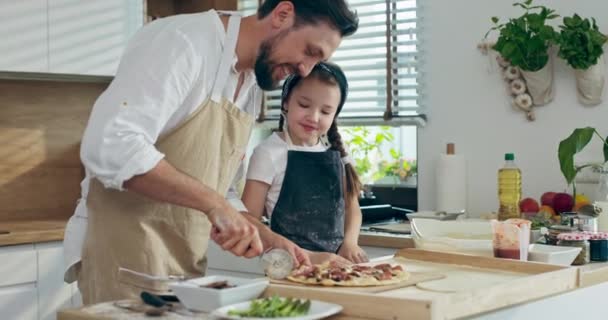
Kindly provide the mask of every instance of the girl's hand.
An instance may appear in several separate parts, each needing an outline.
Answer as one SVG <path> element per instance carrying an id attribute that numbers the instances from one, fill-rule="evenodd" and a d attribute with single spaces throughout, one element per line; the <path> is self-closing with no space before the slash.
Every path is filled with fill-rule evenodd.
<path id="1" fill-rule="evenodd" d="M 346 259 L 347 259 L 353 263 L 361 263 L 368 262 L 369 260 L 364 250 L 356 244 L 344 242 L 337 253 Z"/>

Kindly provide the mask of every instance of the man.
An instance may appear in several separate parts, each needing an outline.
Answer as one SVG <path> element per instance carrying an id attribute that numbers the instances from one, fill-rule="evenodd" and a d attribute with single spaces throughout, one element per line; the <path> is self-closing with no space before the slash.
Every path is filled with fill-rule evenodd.
<path id="1" fill-rule="evenodd" d="M 261 101 L 261 90 L 274 89 L 287 74 L 296 73 L 306 76 L 316 63 L 329 58 L 339 45 L 342 37 L 355 33 L 359 21 L 342 0 L 266 0 L 259 8 L 257 16 L 242 17 L 213 11 L 169 17 L 152 22 L 137 33 L 126 49 L 115 77 L 109 87 L 96 101 L 82 141 L 81 156 L 87 174 L 82 184 L 82 198 L 67 227 L 64 241 L 67 266 L 66 281 L 78 281 L 85 304 L 138 296 L 142 288 L 119 282 L 119 267 L 163 278 L 172 275 L 191 277 L 204 274 L 206 267 L 205 254 L 209 237 L 233 254 L 250 258 L 259 255 L 265 247 L 283 247 L 299 258 L 297 246 L 284 239 L 274 239 L 276 243 L 262 243 L 254 225 L 238 212 L 246 210 L 233 188 L 252 129 L 253 118 Z"/>

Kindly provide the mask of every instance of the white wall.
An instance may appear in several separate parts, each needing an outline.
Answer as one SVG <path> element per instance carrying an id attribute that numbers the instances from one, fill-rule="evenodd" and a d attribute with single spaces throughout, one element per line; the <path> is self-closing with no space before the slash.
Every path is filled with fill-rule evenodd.
<path id="1" fill-rule="evenodd" d="M 546 190 L 562 191 L 566 189 L 565 181 L 559 169 L 557 150 L 559 141 L 567 137 L 575 127 L 595 126 L 604 136 L 608 135 L 608 96 L 601 105 L 586 108 L 577 102 L 573 74 L 561 60 L 555 60 L 555 100 L 546 106 L 536 108 L 536 122 L 528 122 L 522 112 L 515 111 L 509 104 L 503 81 L 496 67 L 490 68 L 489 59 L 477 50 L 476 46 L 491 25 L 490 16 L 505 18 L 518 16 L 522 11 L 511 6 L 511 1 L 468 0 L 464 1 L 425 0 L 418 3 L 424 7 L 425 23 L 427 85 L 429 118 L 427 126 L 419 130 L 418 152 L 419 174 L 419 208 L 424 209 L 434 209 L 434 167 L 438 153 L 444 152 L 446 142 L 455 142 L 457 151 L 467 157 L 468 195 L 467 204 L 469 212 L 474 215 L 484 212 L 497 211 L 496 171 L 502 166 L 504 153 L 513 151 L 523 174 L 523 195 L 538 198 Z M 534 3 L 550 6 L 562 15 L 570 15 L 575 12 L 582 16 L 596 18 L 601 31 L 608 34 L 608 2 L 595 0 L 543 0 Z M 593 152 L 583 153 L 577 160 L 601 160 L 599 144 L 589 145 Z"/>

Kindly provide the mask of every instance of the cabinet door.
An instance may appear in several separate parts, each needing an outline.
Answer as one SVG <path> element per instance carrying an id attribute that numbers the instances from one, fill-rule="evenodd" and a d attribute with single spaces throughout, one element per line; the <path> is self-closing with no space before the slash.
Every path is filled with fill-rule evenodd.
<path id="1" fill-rule="evenodd" d="M 29 244 L 26 245 L 0 246 L 0 288 L 10 286 L 26 284 L 35 284 L 37 279 L 37 267 L 36 252 L 33 245 Z"/>
<path id="2" fill-rule="evenodd" d="M 48 68 L 47 51 L 48 51 L 47 34 L 47 13 L 46 0 L 0 0 L 0 71 L 48 72 Z"/>
<path id="3" fill-rule="evenodd" d="M 13 320 L 38 320 L 36 288 L 34 284 L 28 284 L 26 285 L 8 287 L 0 287 L 0 313 L 2 319 Z"/>
<path id="4" fill-rule="evenodd" d="M 72 306 L 73 287 L 63 282 L 63 267 L 64 263 L 63 256 L 63 246 L 61 242 L 50 242 L 46 243 L 35 244 L 38 254 L 38 288 L 39 320 L 52 320 L 56 319 L 56 314 L 58 310 Z"/>
<path id="5" fill-rule="evenodd" d="M 208 264 L 208 269 L 211 270 L 213 269 L 216 274 L 223 272 L 227 274 L 231 272 L 252 274 L 252 277 L 264 275 L 263 267 L 259 258 L 255 257 L 250 259 L 236 256 L 218 246 L 215 242 L 211 241 L 210 240 L 207 252 Z"/>
<path id="6" fill-rule="evenodd" d="M 48 14 L 49 18 L 49 71 L 55 73 L 62 73 L 96 75 L 114 75 L 123 51 L 129 39 L 133 34 L 143 23 L 143 0 L 89 0 L 85 1 L 71 0 L 54 0 L 49 2 Z"/>

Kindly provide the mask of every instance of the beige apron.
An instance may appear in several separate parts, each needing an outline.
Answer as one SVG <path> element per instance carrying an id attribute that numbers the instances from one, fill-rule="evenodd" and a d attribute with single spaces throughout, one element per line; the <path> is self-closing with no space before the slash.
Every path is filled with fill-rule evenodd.
<path id="1" fill-rule="evenodd" d="M 206 267 L 206 253 L 211 225 L 203 213 L 195 210 L 156 201 L 134 193 L 107 189 L 96 179 L 92 179 L 87 200 L 89 219 L 78 283 L 85 304 L 127 298 L 138 297 L 143 288 L 118 282 L 118 271 L 120 267 L 147 274 L 159 276 L 184 275 L 188 277 L 205 275 Z M 224 50 L 211 97 L 205 102 L 185 121 L 167 135 L 159 139 L 156 147 L 166 155 L 166 160 L 178 169 L 193 177 L 222 194 L 226 194 L 244 155 L 253 124 L 253 116 L 246 113 L 221 96 L 233 61 L 240 20 L 239 15 L 232 15 L 229 20 Z"/>

